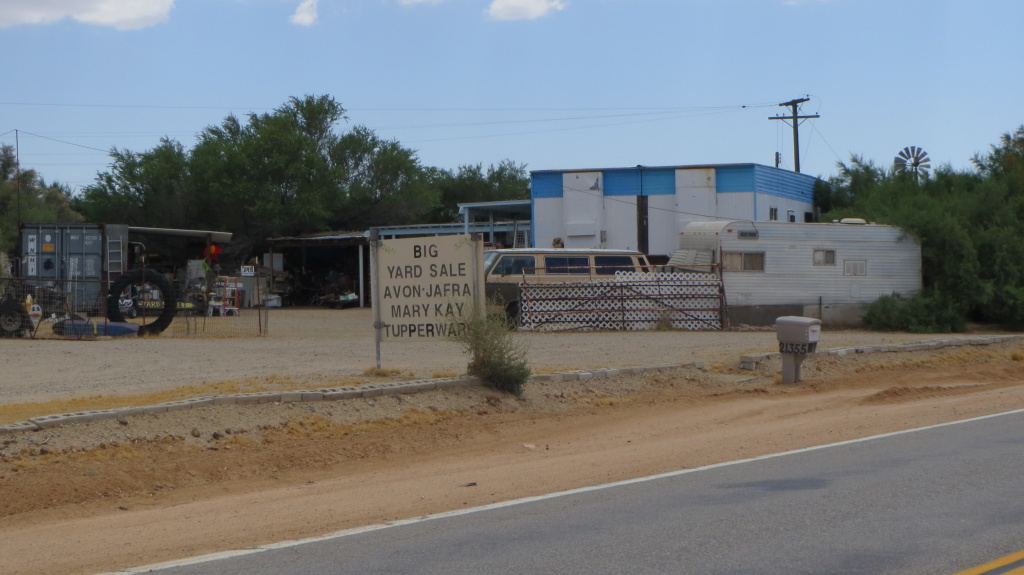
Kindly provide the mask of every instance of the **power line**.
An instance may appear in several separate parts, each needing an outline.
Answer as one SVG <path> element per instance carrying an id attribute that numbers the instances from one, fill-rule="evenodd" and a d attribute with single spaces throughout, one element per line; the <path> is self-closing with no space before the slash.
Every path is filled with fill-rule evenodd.
<path id="1" fill-rule="evenodd" d="M 26 105 L 44 107 L 102 107 L 125 108 L 160 109 L 237 109 L 241 107 L 245 107 L 249 109 L 275 109 L 271 107 L 260 107 L 217 105 L 164 105 L 142 104 L 100 103 L 53 103 L 31 102 L 0 102 L 0 105 Z"/>
<path id="2" fill-rule="evenodd" d="M 691 115 L 704 115 L 715 112 L 703 111 L 699 113 L 695 112 L 688 114 L 679 115 L 681 110 L 664 110 L 626 114 L 617 114 L 594 116 L 581 116 L 550 118 L 526 119 L 479 122 L 470 122 L 435 124 L 384 126 L 377 129 L 400 129 L 433 128 L 498 125 L 513 124 L 522 124 L 546 122 L 564 122 L 582 120 L 589 120 L 647 116 L 662 116 L 666 114 L 673 114 L 669 119 Z M 734 111 L 738 108 L 724 108 L 720 111 Z"/>
<path id="3" fill-rule="evenodd" d="M 52 132 L 49 136 L 71 136 L 93 138 L 120 137 L 145 137 L 160 136 L 191 135 L 195 132 L 150 131 L 144 132 L 108 132 L 86 131 L 77 131 L 69 132 L 63 131 L 61 132 Z"/>
<path id="4" fill-rule="evenodd" d="M 649 107 L 554 107 L 522 108 L 381 108 L 361 107 L 346 108 L 346 111 L 399 112 L 558 112 L 571 111 L 575 112 L 588 111 L 660 111 L 670 112 L 688 110 L 739 109 L 771 107 L 775 104 L 759 103 L 730 105 L 681 107 L 677 106 Z M 275 107 L 225 106 L 208 106 L 160 105 L 59 103 L 21 102 L 0 102 L 0 106 L 65 107 L 104 108 L 172 109 L 195 110 L 234 110 L 238 109 L 261 110 L 275 110 Z"/>
<path id="5" fill-rule="evenodd" d="M 88 146 L 83 145 L 65 141 L 36 134 L 22 130 L 20 132 L 21 133 L 33 136 L 39 138 L 60 143 L 63 144 L 101 152 L 108 154 L 110 150 L 105 150 Z M 16 130 L 16 135 L 19 131 Z"/>
<path id="6" fill-rule="evenodd" d="M 692 117 L 694 115 L 681 115 L 677 116 L 639 120 L 624 122 L 604 123 L 585 126 L 568 127 L 507 133 L 503 133 L 456 137 L 415 140 L 408 140 L 410 144 L 417 143 L 464 140 L 473 139 L 525 135 L 579 130 L 614 126 L 663 121 Z M 709 115 L 713 113 L 724 113 L 724 110 L 719 112 L 711 112 L 700 115 Z"/>

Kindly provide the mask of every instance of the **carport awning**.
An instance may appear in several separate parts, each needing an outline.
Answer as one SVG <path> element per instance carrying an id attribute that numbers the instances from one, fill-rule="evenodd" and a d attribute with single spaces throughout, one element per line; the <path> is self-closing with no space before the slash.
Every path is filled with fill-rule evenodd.
<path id="1" fill-rule="evenodd" d="M 214 243 L 229 243 L 232 237 L 232 233 L 226 232 L 180 229 L 157 228 L 128 226 L 128 231 L 132 233 L 181 237 L 190 237 L 204 239 Z"/>
<path id="2" fill-rule="evenodd" d="M 510 200 L 502 201 L 482 202 L 458 203 L 459 213 L 465 217 L 473 214 L 491 217 L 505 218 L 513 220 L 529 220 L 531 217 L 531 200 L 528 199 L 524 200 Z"/>
<path id="3" fill-rule="evenodd" d="M 274 246 L 281 247 L 286 247 L 326 245 L 363 245 L 368 244 L 368 239 L 365 232 L 335 231 L 271 238 L 269 240 Z"/>

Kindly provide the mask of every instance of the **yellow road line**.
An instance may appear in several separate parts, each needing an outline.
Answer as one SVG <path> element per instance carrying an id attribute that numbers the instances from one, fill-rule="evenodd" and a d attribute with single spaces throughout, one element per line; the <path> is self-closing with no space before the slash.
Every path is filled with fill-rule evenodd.
<path id="1" fill-rule="evenodd" d="M 1024 551 L 1020 551 L 983 565 L 957 573 L 956 575 L 1024 575 Z"/>

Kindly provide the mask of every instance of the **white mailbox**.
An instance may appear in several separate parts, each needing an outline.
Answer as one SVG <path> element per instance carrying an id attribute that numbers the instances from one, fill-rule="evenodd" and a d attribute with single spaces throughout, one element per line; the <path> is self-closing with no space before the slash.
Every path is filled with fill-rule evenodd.
<path id="1" fill-rule="evenodd" d="M 776 319 L 776 332 L 783 363 L 782 369 L 783 383 L 793 383 L 801 379 L 801 365 L 807 354 L 815 352 L 820 337 L 821 319 L 796 316 L 783 316 Z"/>
<path id="2" fill-rule="evenodd" d="M 780 353 L 786 353 L 805 354 L 814 352 L 820 337 L 821 319 L 796 316 L 783 316 L 776 319 L 776 333 L 780 348 Z"/>

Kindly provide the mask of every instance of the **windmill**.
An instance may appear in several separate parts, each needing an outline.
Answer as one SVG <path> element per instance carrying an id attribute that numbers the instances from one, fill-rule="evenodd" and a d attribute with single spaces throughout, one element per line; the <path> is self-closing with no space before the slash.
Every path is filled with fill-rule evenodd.
<path id="1" fill-rule="evenodd" d="M 894 167 L 896 171 L 903 172 L 913 172 L 916 181 L 922 178 L 927 178 L 930 168 L 930 159 L 924 149 L 916 146 L 909 146 L 900 151 L 894 159 Z"/>

